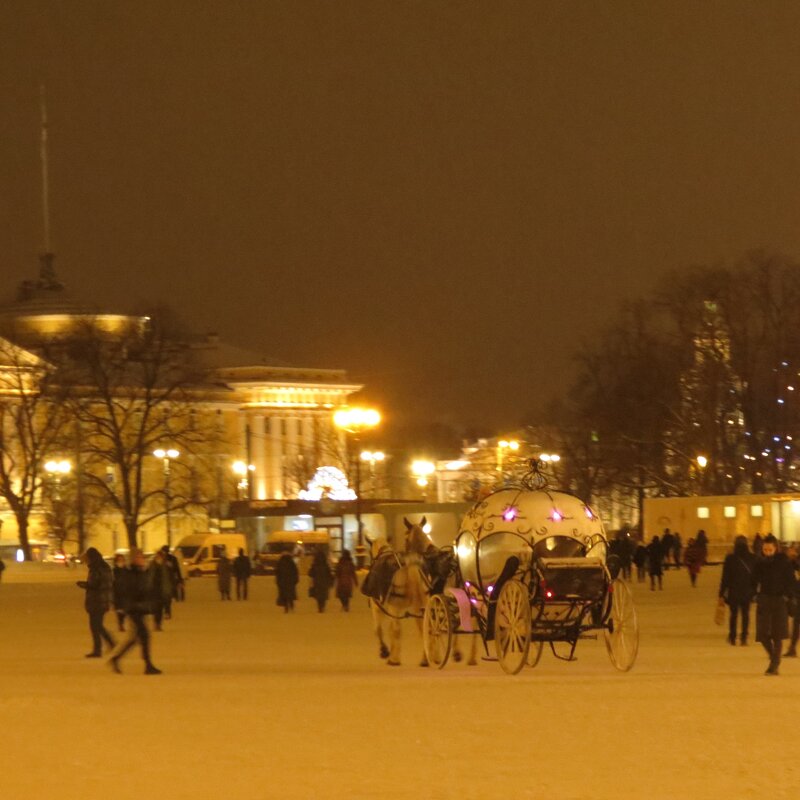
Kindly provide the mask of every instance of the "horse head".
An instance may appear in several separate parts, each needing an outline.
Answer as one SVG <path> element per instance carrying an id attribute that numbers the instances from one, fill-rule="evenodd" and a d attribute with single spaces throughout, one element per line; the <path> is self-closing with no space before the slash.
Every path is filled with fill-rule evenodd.
<path id="1" fill-rule="evenodd" d="M 406 528 L 405 553 L 415 553 L 421 555 L 425 554 L 428 549 L 434 545 L 428 534 L 423 530 L 427 523 L 426 517 L 424 515 L 418 524 L 411 523 L 405 516 L 404 521 Z"/>

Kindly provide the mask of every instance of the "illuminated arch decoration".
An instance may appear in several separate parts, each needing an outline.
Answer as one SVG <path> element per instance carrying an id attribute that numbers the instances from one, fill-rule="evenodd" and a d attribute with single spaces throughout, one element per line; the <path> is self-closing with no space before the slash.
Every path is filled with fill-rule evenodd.
<path id="1" fill-rule="evenodd" d="M 345 474 L 338 468 L 331 466 L 322 466 L 317 469 L 307 488 L 297 493 L 300 499 L 312 501 L 318 501 L 324 498 L 340 501 L 351 501 L 356 499 L 356 492 L 350 488 Z"/>

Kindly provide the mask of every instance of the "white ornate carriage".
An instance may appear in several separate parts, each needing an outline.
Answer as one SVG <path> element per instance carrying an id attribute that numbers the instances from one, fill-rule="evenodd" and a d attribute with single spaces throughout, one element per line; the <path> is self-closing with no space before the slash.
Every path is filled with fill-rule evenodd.
<path id="1" fill-rule="evenodd" d="M 638 624 L 630 590 L 616 575 L 615 564 L 607 562 L 607 541 L 601 520 L 591 508 L 574 495 L 549 490 L 535 463 L 532 470 L 518 485 L 498 490 L 476 503 L 463 519 L 454 547 L 453 586 L 440 584 L 427 600 L 423 624 L 423 638 L 428 662 L 440 668 L 447 664 L 456 635 L 479 635 L 490 658 L 489 642 L 494 641 L 495 655 L 505 672 L 516 673 L 526 664 L 536 666 L 546 641 L 556 657 L 572 661 L 578 640 L 603 633 L 612 665 L 625 672 L 633 666 L 638 652 Z"/>

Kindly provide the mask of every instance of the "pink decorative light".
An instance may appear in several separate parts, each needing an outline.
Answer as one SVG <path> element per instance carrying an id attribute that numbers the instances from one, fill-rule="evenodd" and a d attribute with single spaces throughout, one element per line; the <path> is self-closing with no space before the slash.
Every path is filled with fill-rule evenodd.
<path id="1" fill-rule="evenodd" d="M 586 507 L 585 512 L 588 519 L 592 520 L 594 519 L 594 515 L 590 508 Z"/>
<path id="2" fill-rule="evenodd" d="M 559 522 L 563 520 L 563 516 L 559 511 L 554 509 L 551 516 L 551 520 L 554 522 Z"/>
<path id="3" fill-rule="evenodd" d="M 494 587 L 492 586 L 494 585 L 489 585 L 487 588 L 487 593 L 490 594 L 492 593 Z"/>
<path id="4" fill-rule="evenodd" d="M 518 515 L 518 508 L 512 505 L 513 506 L 507 506 L 505 510 L 503 511 L 502 516 L 505 521 L 510 522 L 516 519 Z"/>

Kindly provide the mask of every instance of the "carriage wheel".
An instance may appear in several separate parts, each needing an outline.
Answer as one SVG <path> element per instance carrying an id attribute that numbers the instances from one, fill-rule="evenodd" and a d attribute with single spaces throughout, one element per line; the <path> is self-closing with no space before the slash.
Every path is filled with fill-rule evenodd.
<path id="1" fill-rule="evenodd" d="M 539 663 L 543 650 L 544 642 L 540 640 L 541 641 L 531 641 L 526 662 L 527 666 L 534 667 Z"/>
<path id="2" fill-rule="evenodd" d="M 503 670 L 510 674 L 517 674 L 526 663 L 531 643 L 531 612 L 528 592 L 524 584 L 517 580 L 510 580 L 503 585 L 498 598 L 495 619 L 495 643 L 497 657 Z"/>
<path id="3" fill-rule="evenodd" d="M 608 621 L 609 626 L 605 631 L 605 641 L 611 662 L 619 671 L 627 671 L 631 669 L 637 659 L 639 640 L 639 630 L 637 616 L 630 589 L 624 581 L 617 579 L 611 583 L 611 606 Z"/>
<path id="4" fill-rule="evenodd" d="M 445 597 L 440 594 L 434 594 L 429 598 L 425 608 L 423 620 L 423 646 L 429 663 L 439 669 L 443 668 L 448 661 L 452 647 L 453 635 L 449 611 Z"/>

